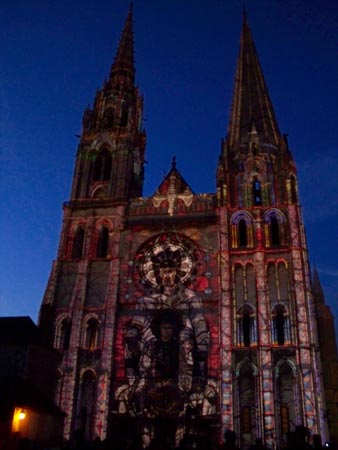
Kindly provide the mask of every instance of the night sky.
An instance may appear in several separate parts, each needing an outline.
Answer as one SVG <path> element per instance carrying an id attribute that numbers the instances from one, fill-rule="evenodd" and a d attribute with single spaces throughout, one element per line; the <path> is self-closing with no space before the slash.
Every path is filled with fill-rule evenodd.
<path id="1" fill-rule="evenodd" d="M 84 107 L 93 102 L 95 93 L 109 73 L 129 5 L 128 0 L 48 0 L 5 0 L 0 7 L 1 58 L 0 69 L 0 158 L 1 225 L 0 268 L 0 316 L 29 315 L 35 322 L 53 261 L 56 256 L 62 217 L 62 203 L 69 199 L 74 164 Z M 242 19 L 243 1 L 236 0 L 135 0 L 134 5 L 134 23 L 136 78 L 145 99 L 145 124 L 147 139 L 144 195 L 152 195 L 169 168 L 173 154 L 177 159 L 177 167 L 195 192 L 214 192 L 216 167 L 222 139 L 226 134 L 232 96 Z M 281 131 L 289 135 L 289 144 L 298 168 L 298 178 L 311 264 L 316 265 L 329 306 L 338 318 L 338 4 L 336 0 L 246 0 L 246 8 L 249 22 Z"/>

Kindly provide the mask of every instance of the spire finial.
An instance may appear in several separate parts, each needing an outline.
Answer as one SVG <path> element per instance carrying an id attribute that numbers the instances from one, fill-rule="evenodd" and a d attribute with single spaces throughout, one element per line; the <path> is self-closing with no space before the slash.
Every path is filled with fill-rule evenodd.
<path id="1" fill-rule="evenodd" d="M 171 162 L 172 166 L 172 170 L 176 169 L 176 156 L 174 155 L 172 159 L 172 164 Z"/>
<path id="2" fill-rule="evenodd" d="M 243 24 L 247 24 L 247 16 L 246 7 L 245 0 L 243 0 L 243 7 L 242 12 Z"/>
<path id="3" fill-rule="evenodd" d="M 133 28 L 133 2 L 131 1 L 121 37 L 112 68 L 111 72 L 111 76 L 116 72 L 122 70 L 129 72 L 132 76 L 132 80 L 135 74 L 134 63 L 134 51 Z"/>

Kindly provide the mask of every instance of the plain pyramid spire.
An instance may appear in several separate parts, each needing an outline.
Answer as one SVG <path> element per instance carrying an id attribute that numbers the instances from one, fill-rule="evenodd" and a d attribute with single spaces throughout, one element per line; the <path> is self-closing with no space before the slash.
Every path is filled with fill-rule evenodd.
<path id="1" fill-rule="evenodd" d="M 261 67 L 247 19 L 247 15 L 245 11 L 243 13 L 243 22 L 240 43 L 240 48 L 235 77 L 235 84 L 230 118 L 228 130 L 228 140 L 230 148 L 248 141 L 248 134 L 252 129 L 253 124 L 262 143 L 268 143 L 277 146 L 281 136 Z"/>
<path id="2" fill-rule="evenodd" d="M 133 81 L 135 76 L 134 57 L 134 48 L 133 25 L 133 5 L 131 2 L 129 9 L 127 17 L 125 22 L 124 27 L 114 61 L 112 66 L 111 73 L 111 79 L 115 75 L 122 72 L 128 72 Z"/>

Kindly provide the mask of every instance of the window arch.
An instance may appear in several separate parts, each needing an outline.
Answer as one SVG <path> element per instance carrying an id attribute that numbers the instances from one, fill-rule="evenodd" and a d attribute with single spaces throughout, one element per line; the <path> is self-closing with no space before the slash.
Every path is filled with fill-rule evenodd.
<path id="1" fill-rule="evenodd" d="M 90 440 L 94 438 L 94 420 L 96 396 L 96 373 L 92 370 L 86 370 L 82 375 L 80 381 L 78 402 L 77 407 L 76 422 L 76 426 L 80 433 L 83 438 L 87 440 Z"/>
<path id="2" fill-rule="evenodd" d="M 290 330 L 289 317 L 286 310 L 285 306 L 282 304 L 277 304 L 274 308 L 272 312 L 272 338 L 273 344 L 277 345 L 282 346 L 286 345 L 290 343 Z"/>
<path id="3" fill-rule="evenodd" d="M 253 180 L 253 205 L 256 206 L 261 206 L 262 204 L 262 197 L 261 184 L 260 182 L 257 178 Z"/>
<path id="4" fill-rule="evenodd" d="M 245 357 L 238 366 L 237 371 L 237 390 L 238 408 L 239 408 L 237 416 L 239 421 L 239 427 L 241 439 L 241 446 L 245 447 L 247 439 L 251 440 L 256 434 L 257 423 L 256 425 L 257 392 L 255 367 L 253 367 Z"/>
<path id="5" fill-rule="evenodd" d="M 238 345 L 248 347 L 257 344 L 256 325 L 255 315 L 253 308 L 249 305 L 245 305 L 239 309 L 237 323 L 238 321 L 237 332 L 237 337 Z"/>
<path id="6" fill-rule="evenodd" d="M 269 297 L 271 306 L 272 314 L 271 318 L 272 322 L 271 333 L 272 331 L 272 343 L 275 345 L 288 345 L 291 341 L 291 333 L 289 311 L 289 295 L 288 272 L 286 263 L 283 261 L 276 262 L 278 263 L 270 262 L 267 268 L 267 277 Z"/>
<path id="7" fill-rule="evenodd" d="M 56 405 L 60 406 L 61 404 L 61 399 L 63 380 L 63 374 L 58 368 L 56 375 L 56 383 L 55 394 L 54 398 Z"/>
<path id="8" fill-rule="evenodd" d="M 293 366 L 291 361 L 281 360 L 277 363 L 276 370 L 276 376 L 277 398 L 276 409 L 277 415 L 276 420 L 279 430 L 279 434 L 281 437 L 292 430 L 294 426 L 296 417 L 295 414 L 296 409 L 295 406 L 296 402 L 295 389 L 295 369 Z"/>
<path id="9" fill-rule="evenodd" d="M 244 266 L 236 262 L 233 273 L 234 285 L 234 293 L 235 301 L 237 308 L 241 308 L 245 304 L 249 303 L 252 305 L 256 305 L 256 281 L 254 265 L 251 263 L 249 263 Z"/>
<path id="10" fill-rule="evenodd" d="M 109 231 L 108 227 L 104 226 L 103 225 L 99 231 L 96 250 L 96 258 L 106 258 L 108 253 L 109 235 Z"/>
<path id="11" fill-rule="evenodd" d="M 253 228 L 253 219 L 251 215 L 246 211 L 237 211 L 231 218 L 232 247 L 235 248 L 247 248 L 245 247 L 251 248 L 254 246 L 254 242 L 253 235 L 254 235 Z"/>
<path id="12" fill-rule="evenodd" d="M 265 213 L 264 218 L 264 227 L 265 243 L 266 247 L 275 247 L 282 246 L 286 244 L 286 219 L 284 215 L 280 210 L 276 209 L 271 209 Z"/>
<path id="13" fill-rule="evenodd" d="M 279 223 L 277 218 L 274 216 L 272 218 L 271 216 L 270 227 L 271 242 L 272 246 L 277 246 L 281 244 L 280 239 Z"/>
<path id="14" fill-rule="evenodd" d="M 122 103 L 121 112 L 121 119 L 120 126 L 122 127 L 126 127 L 128 123 L 129 115 L 129 109 L 127 104 L 124 100 Z"/>
<path id="15" fill-rule="evenodd" d="M 74 238 L 73 239 L 73 243 L 71 257 L 73 259 L 81 259 L 83 254 L 84 236 L 84 228 L 80 225 L 75 232 Z"/>
<path id="16" fill-rule="evenodd" d="M 90 350 L 94 350 L 98 348 L 99 340 L 99 324 L 97 319 L 95 318 L 91 318 L 86 322 L 85 339 L 84 345 L 86 349 Z"/>
<path id="17" fill-rule="evenodd" d="M 247 227 L 246 223 L 244 219 L 240 219 L 239 223 L 238 224 L 238 242 L 240 247 L 246 247 L 248 243 L 247 228 Z"/>
<path id="18" fill-rule="evenodd" d="M 111 155 L 107 149 L 104 149 L 99 152 L 94 161 L 93 174 L 93 180 L 96 181 L 106 181 L 110 179 L 111 173 L 112 163 L 112 159 Z"/>
<path id="19" fill-rule="evenodd" d="M 91 197 L 95 199 L 99 199 L 106 198 L 107 196 L 107 187 L 104 183 L 103 185 L 95 186 L 95 187 L 91 192 Z"/>
<path id="20" fill-rule="evenodd" d="M 114 113 L 113 108 L 110 107 L 105 110 L 103 120 L 103 128 L 109 128 L 113 127 L 114 123 Z"/>
<path id="21" fill-rule="evenodd" d="M 70 318 L 66 317 L 64 317 L 64 318 L 60 320 L 56 327 L 55 342 L 55 346 L 58 350 L 63 351 L 67 350 L 69 349 L 71 333 L 71 329 L 72 323 Z"/>

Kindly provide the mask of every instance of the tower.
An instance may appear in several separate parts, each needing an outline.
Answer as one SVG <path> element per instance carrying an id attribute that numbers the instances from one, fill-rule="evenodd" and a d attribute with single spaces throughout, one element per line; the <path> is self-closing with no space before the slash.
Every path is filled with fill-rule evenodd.
<path id="1" fill-rule="evenodd" d="M 327 439 L 318 337 L 303 221 L 298 198 L 296 169 L 286 138 L 279 129 L 247 20 L 244 14 L 228 135 L 223 139 L 217 171 L 215 194 L 196 194 L 178 169 L 175 160 L 153 195 L 142 197 L 145 133 L 142 127 L 143 100 L 136 87 L 133 54 L 132 12 L 130 8 L 109 78 L 96 95 L 93 108 L 85 111 L 70 200 L 64 206 L 64 217 L 57 259 L 53 265 L 40 313 L 40 327 L 63 357 L 58 372 L 57 404 L 67 413 L 63 435 L 69 437 L 76 431 L 88 439 L 109 437 L 123 447 L 128 437 L 140 440 L 143 447 L 158 443 L 174 448 L 184 436 L 217 446 L 225 429 L 234 429 L 244 450 L 260 436 L 268 446 L 285 444 L 286 435 L 300 425 Z"/>
<path id="2" fill-rule="evenodd" d="M 320 363 L 307 251 L 302 215 L 298 199 L 296 170 L 286 137 L 281 135 L 245 14 L 244 13 L 234 92 L 227 137 L 223 142 L 217 177 L 217 197 L 228 233 L 225 242 L 219 245 L 224 252 L 220 271 L 228 275 L 227 279 L 223 276 L 223 322 L 232 325 L 231 333 L 222 333 L 222 344 L 226 364 L 223 378 L 225 382 L 221 393 L 229 399 L 229 417 L 225 417 L 229 426 L 241 430 L 243 447 L 248 446 L 254 428 L 254 434 L 263 435 L 270 446 L 275 439 L 282 447 L 286 433 L 293 430 L 292 424 L 302 425 L 314 432 L 325 432 L 323 395 L 320 382 Z M 233 422 L 234 416 L 240 418 L 240 427 Z M 260 395 L 263 404 L 256 403 Z"/>
<path id="3" fill-rule="evenodd" d="M 329 306 L 325 302 L 324 294 L 316 268 L 313 271 L 312 286 L 315 303 L 316 315 L 318 326 L 318 332 L 321 355 L 326 406 L 326 414 L 330 436 L 330 441 L 333 447 L 337 446 L 338 438 L 338 424 L 336 419 L 338 412 L 338 363 L 336 337 L 334 322 L 334 318 Z"/>

